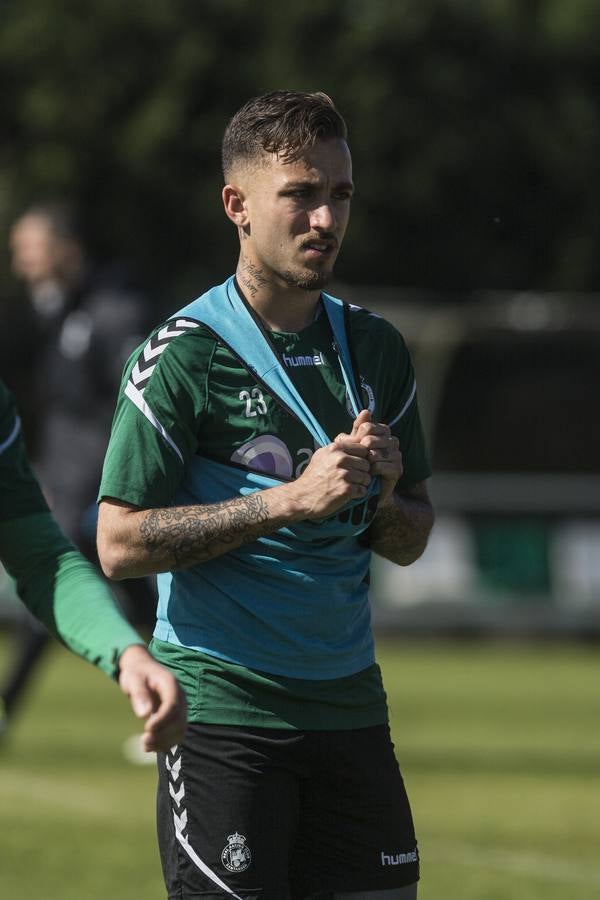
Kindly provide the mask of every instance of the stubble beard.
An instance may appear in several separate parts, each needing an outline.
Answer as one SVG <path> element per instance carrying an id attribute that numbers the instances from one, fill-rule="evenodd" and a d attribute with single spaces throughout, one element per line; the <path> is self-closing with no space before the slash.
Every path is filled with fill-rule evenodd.
<path id="1" fill-rule="evenodd" d="M 310 272 L 300 273 L 289 270 L 285 270 L 277 273 L 282 280 L 290 286 L 306 291 L 311 291 L 320 290 L 327 286 L 331 280 L 333 275 L 332 271 L 322 272 Z"/>

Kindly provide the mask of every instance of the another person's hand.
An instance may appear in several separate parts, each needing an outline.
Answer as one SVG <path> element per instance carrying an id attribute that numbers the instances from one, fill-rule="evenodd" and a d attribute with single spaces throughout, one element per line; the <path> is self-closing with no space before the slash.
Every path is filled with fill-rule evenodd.
<path id="1" fill-rule="evenodd" d="M 146 751 L 165 751 L 182 740 L 185 733 L 187 721 L 187 706 L 184 693 L 173 675 L 156 661 L 142 645 L 130 645 L 121 655 L 119 662 L 120 669 L 119 682 L 122 691 L 129 697 L 133 711 L 140 718 L 145 719 L 144 732 L 141 739 L 142 748 Z"/>

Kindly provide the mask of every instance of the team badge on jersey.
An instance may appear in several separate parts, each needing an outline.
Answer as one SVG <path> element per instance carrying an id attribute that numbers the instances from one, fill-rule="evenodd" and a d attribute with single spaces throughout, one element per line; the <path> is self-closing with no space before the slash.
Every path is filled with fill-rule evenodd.
<path id="1" fill-rule="evenodd" d="M 232 872 L 240 872 L 244 871 L 249 867 L 252 857 L 251 852 L 246 843 L 246 837 L 236 832 L 228 836 L 228 843 L 221 853 L 221 859 L 225 868 Z"/>
<path id="2" fill-rule="evenodd" d="M 372 388 L 361 375 L 360 379 L 361 389 L 361 398 L 363 402 L 363 408 L 367 409 L 370 413 L 373 413 L 375 409 L 375 401 L 374 392 Z M 346 407 L 349 414 L 354 417 L 351 401 L 347 393 L 346 394 Z"/>

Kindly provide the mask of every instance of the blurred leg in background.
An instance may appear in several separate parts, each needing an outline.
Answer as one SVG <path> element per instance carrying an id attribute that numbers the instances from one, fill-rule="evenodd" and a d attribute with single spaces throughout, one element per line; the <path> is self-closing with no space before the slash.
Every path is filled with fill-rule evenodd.
<path id="1" fill-rule="evenodd" d="M 3 674 L 2 686 L 0 690 L 0 740 L 4 736 L 13 717 L 21 704 L 26 698 L 27 690 L 43 656 L 45 650 L 51 639 L 45 628 L 30 613 L 25 613 L 22 619 L 16 626 L 14 638 L 16 645 L 16 653 L 14 662 L 8 672 Z"/>

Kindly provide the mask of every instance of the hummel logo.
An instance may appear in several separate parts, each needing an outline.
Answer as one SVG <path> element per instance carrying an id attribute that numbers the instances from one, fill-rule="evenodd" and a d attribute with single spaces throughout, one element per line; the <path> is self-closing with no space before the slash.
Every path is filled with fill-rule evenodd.
<path id="1" fill-rule="evenodd" d="M 382 851 L 381 854 L 381 865 L 384 866 L 389 865 L 393 866 L 416 862 L 418 861 L 418 855 L 416 850 L 404 853 L 386 854 Z"/>
<path id="2" fill-rule="evenodd" d="M 307 355 L 289 356 L 285 354 L 282 355 L 284 363 L 286 367 L 313 366 L 319 366 L 326 365 L 326 361 L 321 351 L 320 353 L 313 356 L 311 355 Z"/>

